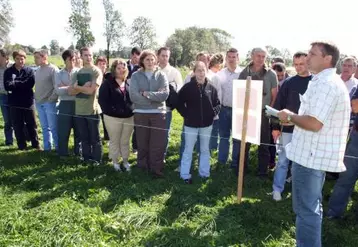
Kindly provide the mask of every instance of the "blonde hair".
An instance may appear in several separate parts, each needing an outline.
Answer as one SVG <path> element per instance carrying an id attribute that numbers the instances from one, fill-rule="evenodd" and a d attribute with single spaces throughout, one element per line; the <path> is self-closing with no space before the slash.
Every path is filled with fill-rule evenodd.
<path id="1" fill-rule="evenodd" d="M 120 64 L 124 64 L 125 66 L 125 71 L 123 77 L 121 78 L 124 82 L 127 79 L 129 72 L 126 62 L 122 59 L 117 59 L 112 62 L 110 71 L 113 78 L 115 79 L 116 77 L 116 69 L 119 63 Z"/>

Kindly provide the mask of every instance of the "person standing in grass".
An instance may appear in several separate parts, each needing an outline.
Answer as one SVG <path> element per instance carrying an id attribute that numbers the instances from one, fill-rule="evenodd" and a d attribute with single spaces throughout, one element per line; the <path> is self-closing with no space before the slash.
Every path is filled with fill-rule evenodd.
<path id="1" fill-rule="evenodd" d="M 134 106 L 134 121 L 136 128 L 136 134 L 138 147 L 137 162 L 138 167 L 151 172 L 156 177 L 163 177 L 164 157 L 166 142 L 166 104 L 165 102 L 169 95 L 169 84 L 166 76 L 157 66 L 157 58 L 155 53 L 151 51 L 143 51 L 140 57 L 139 62 L 141 69 L 132 75 L 130 83 L 130 97 Z"/>
<path id="2" fill-rule="evenodd" d="M 169 48 L 165 47 L 161 47 L 157 52 L 158 58 L 158 64 L 162 72 L 166 75 L 169 82 L 169 86 L 170 90 L 169 96 L 166 102 L 166 107 L 167 111 L 166 116 L 166 146 L 164 158 L 166 157 L 167 150 L 169 145 L 169 141 L 170 135 L 169 137 L 171 123 L 172 119 L 172 110 L 174 110 L 176 106 L 177 100 L 177 94 L 178 90 L 182 87 L 183 83 L 182 77 L 180 71 L 173 67 L 169 64 L 170 52 Z"/>
<path id="3" fill-rule="evenodd" d="M 56 92 L 59 97 L 60 101 L 58 107 L 58 113 L 57 117 L 58 127 L 58 153 L 60 157 L 65 157 L 69 155 L 68 148 L 70 133 L 73 128 L 74 146 L 74 154 L 79 156 L 80 144 L 79 131 L 75 123 L 75 92 L 74 88 L 72 84 L 72 76 L 80 69 L 75 67 L 75 63 L 76 59 L 74 51 L 70 50 L 65 50 L 62 55 L 65 64 L 65 68 L 57 73 L 55 83 L 56 81 L 55 88 Z"/>
<path id="4" fill-rule="evenodd" d="M 36 107 L 38 115 L 42 129 L 43 141 L 43 145 L 44 151 L 50 151 L 54 143 L 56 151 L 58 148 L 58 142 L 57 119 L 57 110 L 56 105 L 58 100 L 58 96 L 55 90 L 55 83 L 56 75 L 59 70 L 56 66 L 48 62 L 48 50 L 41 50 L 34 53 L 35 64 L 40 67 L 35 71 L 35 97 Z"/>
<path id="5" fill-rule="evenodd" d="M 102 162 L 102 144 L 99 131 L 99 115 L 101 112 L 98 102 L 98 90 L 102 82 L 102 73 L 98 67 L 93 64 L 93 57 L 91 49 L 87 47 L 83 47 L 80 51 L 83 63 L 83 67 L 73 75 L 72 80 L 74 87 L 76 97 L 75 104 L 76 122 L 80 137 L 83 159 L 85 162 L 94 161 L 96 165 Z"/>
<path id="6" fill-rule="evenodd" d="M 121 171 L 121 167 L 118 163 L 119 156 L 121 156 L 123 160 L 123 165 L 126 170 L 130 172 L 130 165 L 128 161 L 130 149 L 130 138 L 132 134 L 134 125 L 133 116 L 132 103 L 129 96 L 129 86 L 126 81 L 129 72 L 125 60 L 115 60 L 111 66 L 111 75 L 104 81 L 99 90 L 99 101 L 104 117 L 104 122 L 107 127 L 109 138 L 109 155 L 113 163 L 114 169 L 117 171 Z"/>
<path id="7" fill-rule="evenodd" d="M 13 51 L 13 58 L 16 63 L 4 71 L 4 87 L 8 95 L 8 102 L 10 109 L 10 114 L 19 150 L 24 150 L 27 148 L 26 139 L 24 128 L 26 126 L 29 137 L 31 141 L 32 147 L 38 150 L 41 150 L 39 144 L 35 117 L 34 96 L 33 88 L 35 83 L 34 72 L 29 66 L 25 66 L 26 58 L 26 54 L 23 50 Z"/>
<path id="8" fill-rule="evenodd" d="M 5 143 L 6 146 L 10 146 L 13 145 L 13 126 L 11 122 L 10 113 L 10 109 L 8 103 L 8 96 L 6 91 L 4 87 L 4 76 L 3 76 L 6 69 L 14 64 L 9 62 L 9 54 L 6 50 L 2 49 L 0 49 L 0 105 L 4 123 L 4 127 Z"/>
<path id="9" fill-rule="evenodd" d="M 194 67 L 194 76 L 189 83 L 185 84 L 179 92 L 178 106 L 177 109 L 184 119 L 185 147 L 181 161 L 180 172 L 180 176 L 186 183 L 191 184 L 192 181 L 190 171 L 191 167 L 193 150 L 198 137 L 200 138 L 200 150 L 199 173 L 200 177 L 207 178 L 210 176 L 210 152 L 209 147 L 214 117 L 218 115 L 221 107 L 216 88 L 208 82 L 206 76 L 207 72 L 206 65 L 202 62 L 197 62 Z"/>
<path id="10" fill-rule="evenodd" d="M 300 97 L 301 104 L 297 114 L 287 109 L 281 110 L 278 114 L 279 119 L 285 124 L 295 124 L 291 142 L 286 147 L 287 158 L 292 161 L 292 191 L 293 209 L 296 215 L 296 246 L 301 247 L 322 247 L 321 240 L 322 216 L 322 189 L 324 184 L 326 172 L 344 172 L 346 168 L 343 162 L 350 120 L 351 107 L 348 92 L 341 78 L 336 73 L 336 66 L 340 56 L 339 49 L 333 44 L 326 42 L 313 42 L 307 58 L 309 69 L 314 75 L 304 95 Z"/>
<path id="11" fill-rule="evenodd" d="M 278 92 L 278 94 L 273 107 L 278 110 L 287 109 L 295 113 L 297 113 L 300 106 L 300 95 L 303 95 L 306 91 L 309 83 L 312 78 L 308 69 L 307 60 L 307 53 L 301 52 L 296 52 L 293 57 L 293 63 L 297 73 L 298 74 L 285 80 Z M 278 139 L 280 145 L 277 150 L 278 154 L 278 162 L 274 173 L 273 190 L 273 200 L 278 201 L 282 200 L 281 194 L 284 190 L 287 175 L 289 168 L 290 161 L 287 157 L 285 147 L 291 140 L 294 126 L 281 126 L 277 123 L 272 124 L 272 136 L 275 144 Z M 276 66 L 280 63 L 277 63 L 273 66 Z"/>
<path id="12" fill-rule="evenodd" d="M 96 60 L 95 65 L 101 70 L 103 77 L 102 77 L 104 82 L 105 78 L 106 80 L 107 74 L 106 76 L 107 68 L 107 59 L 105 57 L 101 56 L 99 56 Z M 106 128 L 104 120 L 103 113 L 101 113 L 100 116 L 102 121 L 103 131 L 103 140 L 108 141 L 109 139 L 108 133 Z"/>

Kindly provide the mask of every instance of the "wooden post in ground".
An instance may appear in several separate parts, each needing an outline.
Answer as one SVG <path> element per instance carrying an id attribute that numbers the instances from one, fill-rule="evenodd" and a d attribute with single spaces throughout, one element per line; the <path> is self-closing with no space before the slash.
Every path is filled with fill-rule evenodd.
<path id="1" fill-rule="evenodd" d="M 247 128 L 248 117 L 248 113 L 250 98 L 251 80 L 251 76 L 248 76 L 246 82 L 245 98 L 244 105 L 244 109 L 242 127 L 241 141 L 240 152 L 239 166 L 238 173 L 238 178 L 237 199 L 237 203 L 241 203 L 243 188 L 243 179 L 245 155 L 246 140 Z"/>

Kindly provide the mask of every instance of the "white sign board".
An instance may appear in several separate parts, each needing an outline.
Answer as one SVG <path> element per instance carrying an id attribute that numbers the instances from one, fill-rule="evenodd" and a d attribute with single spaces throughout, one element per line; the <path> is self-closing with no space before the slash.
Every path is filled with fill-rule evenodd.
<path id="1" fill-rule="evenodd" d="M 250 95 L 250 99 L 248 113 L 247 131 L 246 138 L 246 142 L 252 143 L 260 146 L 261 123 L 262 105 L 263 80 L 252 80 L 251 83 Z M 246 80 L 233 80 L 233 97 L 232 120 L 232 137 L 236 139 L 241 140 L 243 124 L 244 107 L 246 87 Z"/>

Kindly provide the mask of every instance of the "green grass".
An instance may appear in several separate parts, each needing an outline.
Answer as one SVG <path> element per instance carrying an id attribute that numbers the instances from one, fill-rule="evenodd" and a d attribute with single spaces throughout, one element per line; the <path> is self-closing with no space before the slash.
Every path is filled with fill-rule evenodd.
<path id="1" fill-rule="evenodd" d="M 174 170 L 177 166 L 182 119 L 175 113 L 170 145 L 169 156 L 165 169 L 165 179 L 155 180 L 146 174 L 135 169 L 130 173 L 116 173 L 108 163 L 98 167 L 84 166 L 74 157 L 64 160 L 60 159 L 53 153 L 38 153 L 34 151 L 20 152 L 14 148 L 0 147 L 0 246 L 142 246 L 150 247 L 159 246 L 190 246 L 194 247 L 225 246 L 294 246 L 295 229 L 289 189 L 285 194 L 285 200 L 277 203 L 271 200 L 271 181 L 261 181 L 253 175 L 257 163 L 255 149 L 251 149 L 250 162 L 250 174 L 245 178 L 243 203 L 236 204 L 236 176 L 227 168 L 219 168 L 213 165 L 210 179 L 203 183 L 197 176 L 197 162 L 195 158 L 192 185 L 185 185 Z M 354 207 L 358 200 L 358 195 L 355 191 L 346 215 L 343 220 L 332 222 L 324 220 L 323 239 L 324 246 L 355 246 L 358 241 L 358 230 Z M 325 187 L 325 204 L 333 184 L 328 182 Z M 104 145 L 105 161 L 108 162 L 108 147 Z M 132 156 L 130 160 L 134 165 L 136 158 Z M 211 160 L 214 165 L 216 158 L 216 154 Z M 0 139 L 4 138 L 1 130 Z"/>
<path id="2" fill-rule="evenodd" d="M 57 56 L 49 56 L 49 62 L 59 67 L 64 67 L 64 63 L 62 57 L 59 55 L 55 55 Z M 29 65 L 35 65 L 34 58 L 34 56 L 32 55 L 27 55 L 26 60 L 26 64 Z"/>

